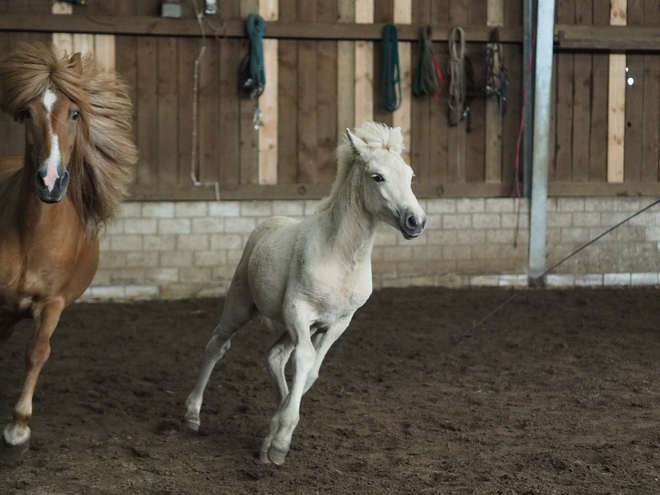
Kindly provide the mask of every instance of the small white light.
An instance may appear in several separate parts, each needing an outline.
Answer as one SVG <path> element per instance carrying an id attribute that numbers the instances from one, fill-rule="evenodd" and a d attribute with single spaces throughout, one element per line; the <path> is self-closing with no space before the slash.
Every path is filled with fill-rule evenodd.
<path id="1" fill-rule="evenodd" d="M 630 87 L 631 86 L 634 84 L 634 78 L 630 77 L 627 79 L 627 83 Z"/>
<path id="2" fill-rule="evenodd" d="M 629 69 L 627 66 L 625 69 L 626 74 L 628 71 L 629 73 Z"/>

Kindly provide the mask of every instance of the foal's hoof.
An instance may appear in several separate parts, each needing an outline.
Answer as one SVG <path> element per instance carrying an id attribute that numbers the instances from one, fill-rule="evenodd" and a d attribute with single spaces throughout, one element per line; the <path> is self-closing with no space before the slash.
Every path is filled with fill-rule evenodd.
<path id="1" fill-rule="evenodd" d="M 0 441 L 0 461 L 17 461 L 22 459 L 27 453 L 29 449 L 29 440 L 21 444 L 15 446 L 9 445 L 5 440 L 3 436 Z"/>
<path id="2" fill-rule="evenodd" d="M 200 421 L 198 420 L 194 420 L 185 418 L 184 421 L 185 426 L 190 430 L 194 432 L 198 432 L 200 427 Z"/>
<path id="3" fill-rule="evenodd" d="M 268 457 L 268 452 L 267 450 L 263 450 L 259 452 L 259 459 L 262 464 L 271 464 L 271 462 L 269 458 Z"/>
<path id="4" fill-rule="evenodd" d="M 286 457 L 288 452 L 278 449 L 272 445 L 267 454 L 268 460 L 274 464 L 279 466 L 284 464 Z"/>

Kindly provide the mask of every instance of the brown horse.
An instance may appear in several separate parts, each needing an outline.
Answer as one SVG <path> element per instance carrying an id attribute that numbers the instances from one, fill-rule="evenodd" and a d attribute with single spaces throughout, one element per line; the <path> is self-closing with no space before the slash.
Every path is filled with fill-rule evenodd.
<path id="1" fill-rule="evenodd" d="M 124 86 L 115 75 L 101 72 L 91 57 L 78 54 L 60 59 L 53 45 L 36 44 L 23 46 L 0 63 L 0 108 L 26 126 L 26 146 L 24 158 L 0 161 L 0 347 L 6 342 L 18 320 L 32 317 L 36 323 L 36 330 L 26 352 L 26 376 L 22 391 L 13 413 L 13 420 L 4 430 L 0 449 L 5 456 L 13 457 L 27 450 L 30 436 L 28 424 L 32 414 L 32 399 L 39 374 L 50 353 L 49 341 L 63 310 L 84 293 L 95 275 L 99 257 L 98 233 L 117 211 L 126 191 L 137 155 L 130 131 L 132 108 Z"/>

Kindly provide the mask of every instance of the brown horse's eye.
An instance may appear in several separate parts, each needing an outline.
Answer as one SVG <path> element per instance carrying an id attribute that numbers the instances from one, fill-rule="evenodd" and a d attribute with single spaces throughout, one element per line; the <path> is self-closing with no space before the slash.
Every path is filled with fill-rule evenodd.
<path id="1" fill-rule="evenodd" d="M 24 110 L 19 111 L 17 115 L 16 116 L 16 121 L 20 122 L 21 123 L 31 118 L 32 117 L 31 110 L 28 108 L 22 109 Z"/>
<path id="2" fill-rule="evenodd" d="M 76 110 L 75 109 L 72 113 L 72 117 L 71 117 L 74 121 L 78 120 L 78 119 L 80 115 L 80 111 Z"/>

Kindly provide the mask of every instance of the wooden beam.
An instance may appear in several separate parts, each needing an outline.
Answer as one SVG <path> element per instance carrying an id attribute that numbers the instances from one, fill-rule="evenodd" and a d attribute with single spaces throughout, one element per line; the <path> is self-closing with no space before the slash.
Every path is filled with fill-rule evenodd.
<path id="1" fill-rule="evenodd" d="M 562 197 L 570 196 L 574 197 L 597 196 L 656 196 L 660 195 L 660 183 L 656 182 L 636 182 L 616 183 L 594 182 L 549 182 L 549 196 Z"/>
<path id="2" fill-rule="evenodd" d="M 115 36 L 111 35 L 98 34 L 94 36 L 94 51 L 97 62 L 107 71 L 115 71 L 116 61 Z"/>
<path id="3" fill-rule="evenodd" d="M 393 127 L 401 127 L 405 147 L 402 156 L 406 163 L 410 163 L 411 126 L 412 106 L 412 49 L 411 42 L 407 41 L 400 41 L 398 44 L 402 99 L 399 108 L 393 112 L 392 119 Z M 412 0 L 394 0 L 394 23 L 412 25 Z"/>
<path id="4" fill-rule="evenodd" d="M 179 36 L 202 37 L 196 19 L 172 19 L 142 16 L 91 16 L 73 15 L 67 18 L 55 15 L 3 14 L 0 18 L 0 31 L 54 32 L 157 36 Z M 266 23 L 265 38 L 284 39 L 295 39 L 371 41 L 381 40 L 384 23 L 372 23 L 368 22 L 342 23 L 312 22 L 303 24 L 295 22 L 274 21 Z M 470 42 L 488 42 L 490 29 L 486 26 L 465 26 L 466 40 Z M 246 37 L 244 22 L 239 20 L 227 20 L 225 30 L 219 37 L 242 38 Z M 502 28 L 500 32 L 502 43 L 522 43 L 522 28 Z M 417 41 L 419 26 L 400 24 L 398 28 L 400 41 Z M 433 41 L 447 41 L 452 26 L 433 26 Z M 360 5 L 364 0 L 357 0 L 356 6 Z"/>
<path id="5" fill-rule="evenodd" d="M 241 184 L 220 186 L 219 191 L 221 200 L 263 200 L 286 199 L 319 199 L 328 195 L 332 186 L 330 183 L 306 183 L 304 184 L 283 184 L 273 185 Z M 413 185 L 414 193 L 420 198 L 435 198 L 444 197 L 448 198 L 465 197 L 508 197 L 512 188 L 511 184 L 499 183 L 454 183 L 436 184 L 426 183 Z M 133 184 L 130 190 L 130 200 L 158 201 L 169 200 L 216 200 L 216 194 L 214 184 L 206 184 L 200 187 L 180 184 Z"/>
<path id="6" fill-rule="evenodd" d="M 616 51 L 635 50 L 660 52 L 660 30 L 654 27 L 646 27 L 615 25 L 605 26 L 562 25 L 556 25 L 555 30 L 556 48 L 562 50 Z"/>
<path id="7" fill-rule="evenodd" d="M 257 101 L 243 96 L 239 98 L 240 118 L 238 123 L 240 130 L 239 150 L 240 162 L 240 182 L 244 184 L 259 184 L 259 133 L 253 122 L 254 112 L 257 105 Z M 258 0 L 243 0 L 240 4 L 240 15 L 244 23 L 250 14 L 258 12 L 259 6 Z"/>
<path id="8" fill-rule="evenodd" d="M 373 41 L 360 40 L 356 42 L 355 51 L 355 126 L 361 126 L 365 121 L 373 120 L 373 94 L 374 66 L 373 57 L 374 45 Z M 355 19 L 357 23 L 373 26 L 374 14 L 374 0 L 356 0 L 355 5 Z"/>
<path id="9" fill-rule="evenodd" d="M 355 41 L 338 41 L 337 46 L 337 141 L 342 142 L 343 136 L 347 128 L 351 128 L 355 126 L 355 72 L 356 67 L 355 60 Z M 353 23 L 355 20 L 355 9 L 354 0 L 338 0 L 338 23 Z"/>
<path id="10" fill-rule="evenodd" d="M 52 43 L 64 54 L 70 55 L 77 52 L 84 54 L 92 53 L 103 68 L 103 70 L 114 71 L 115 67 L 115 36 L 110 34 L 94 34 L 62 32 L 62 33 L 52 33 Z M 73 12 L 72 4 L 65 2 L 54 2 L 52 6 L 52 13 L 55 15 L 66 15 L 71 16 Z M 74 17 L 69 17 L 66 19 L 71 19 Z"/>
<path id="11" fill-rule="evenodd" d="M 73 46 L 73 35 L 70 33 L 52 33 L 52 41 L 55 46 L 61 53 L 69 56 L 74 53 Z M 52 13 L 55 15 L 71 15 L 73 12 L 72 4 L 65 2 L 58 2 L 53 2 L 52 9 Z"/>
<path id="12" fill-rule="evenodd" d="M 258 184 L 277 184 L 278 136 L 278 43 L 278 39 L 265 39 L 263 43 L 264 47 L 264 58 L 266 82 L 265 90 L 259 99 L 259 106 L 262 113 L 261 124 L 259 128 L 258 161 Z M 267 21 L 274 21 L 278 19 L 279 13 L 279 0 L 259 0 L 259 14 Z"/>
<path id="13" fill-rule="evenodd" d="M 222 200 L 319 199 L 329 195 L 331 184 L 326 183 L 315 184 L 241 185 L 221 185 L 219 191 Z M 609 196 L 635 197 L 660 195 L 660 183 L 654 182 L 630 183 L 580 182 L 549 182 L 549 197 L 586 197 Z M 473 183 L 413 184 L 415 193 L 419 199 L 471 197 L 475 198 L 488 197 L 510 197 L 512 184 L 501 183 Z M 168 200 L 216 200 L 216 192 L 212 184 L 199 187 L 181 184 L 166 184 L 156 185 L 132 184 L 130 191 L 131 200 L 159 201 Z"/>
<path id="14" fill-rule="evenodd" d="M 608 182 L 623 182 L 624 176 L 625 109 L 626 87 L 626 54 L 611 54 L 609 58 L 608 111 L 608 141 L 607 174 Z M 626 12 L 627 0 L 611 0 L 610 25 L 626 25 Z"/>

